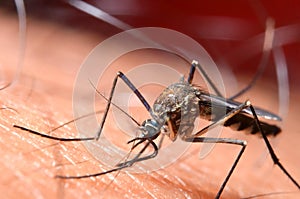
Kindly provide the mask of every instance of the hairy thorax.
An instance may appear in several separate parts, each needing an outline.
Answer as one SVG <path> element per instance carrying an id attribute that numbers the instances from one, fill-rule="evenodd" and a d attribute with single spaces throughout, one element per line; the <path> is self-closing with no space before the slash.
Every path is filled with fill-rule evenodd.
<path id="1" fill-rule="evenodd" d="M 190 135 L 193 131 L 195 119 L 199 116 L 199 98 L 196 96 L 199 96 L 201 91 L 196 88 L 185 82 L 178 82 L 180 83 L 175 83 L 166 88 L 159 97 L 155 100 L 153 107 L 153 111 L 156 118 L 155 118 L 159 123 L 164 124 L 170 129 L 167 130 L 175 132 L 175 137 L 172 139 L 175 140 L 178 134 L 181 136 L 186 135 Z"/>

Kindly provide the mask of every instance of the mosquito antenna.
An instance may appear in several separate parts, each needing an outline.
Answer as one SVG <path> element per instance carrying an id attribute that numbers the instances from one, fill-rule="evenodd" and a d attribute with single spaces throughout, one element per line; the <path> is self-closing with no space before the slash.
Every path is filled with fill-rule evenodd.
<path id="1" fill-rule="evenodd" d="M 23 0 L 15 0 L 15 4 L 16 6 L 19 24 L 19 52 L 18 57 L 17 68 L 14 76 L 12 80 L 13 81 L 11 81 L 2 87 L 1 86 L 0 90 L 2 90 L 10 86 L 17 80 L 18 80 L 22 70 L 22 66 L 24 61 L 25 50 L 26 46 L 26 31 L 27 27 L 26 16 L 26 11 L 25 7 L 24 2 Z"/>
<path id="2" fill-rule="evenodd" d="M 111 104 L 115 106 L 115 107 L 126 115 L 134 122 L 139 126 L 140 126 L 140 123 L 135 120 L 134 118 L 121 108 L 117 105 L 115 103 L 111 102 Z M 98 94 L 102 97 L 108 102 L 109 102 L 109 99 L 108 99 L 99 91 L 97 89 L 93 83 L 92 84 L 91 80 L 89 80 L 90 83 L 97 93 Z"/>
<path id="3" fill-rule="evenodd" d="M 86 118 L 87 117 L 91 116 L 95 114 L 99 114 L 104 111 L 101 110 L 98 110 L 98 111 L 86 114 L 76 118 L 64 123 L 63 124 L 58 126 L 54 128 L 47 132 L 50 133 L 57 130 L 57 129 L 62 128 L 62 127 L 74 122 L 79 120 L 82 119 Z"/>
<path id="4" fill-rule="evenodd" d="M 103 111 L 102 110 L 98 110 L 98 111 L 91 113 L 86 114 L 69 121 L 65 123 L 54 128 L 47 133 L 49 133 L 54 131 L 60 128 L 76 121 L 93 115 L 95 114 L 99 114 Z M 134 118 L 121 108 L 117 105 L 115 103 L 111 102 L 112 105 L 115 106 L 115 107 L 126 115 L 134 122 L 139 126 L 140 126 L 139 122 L 137 122 Z M 90 81 L 89 81 L 97 93 L 98 94 L 108 102 L 108 99 L 101 93 L 95 88 L 94 84 Z"/>
<path id="5" fill-rule="evenodd" d="M 125 163 L 129 162 L 131 161 L 127 161 L 130 156 L 131 155 L 134 148 L 138 145 L 145 141 L 146 140 L 143 140 L 135 144 L 133 139 L 133 143 L 129 152 L 122 158 Z M 117 105 L 115 103 L 111 102 L 112 105 L 114 106 L 123 113 L 127 116 L 138 126 L 140 126 L 140 123 L 135 120 L 134 118 L 121 108 Z M 109 99 L 108 99 L 99 91 L 98 90 L 93 83 L 89 80 L 90 83 L 94 89 L 97 93 L 99 95 L 103 98 L 109 103 Z M 121 169 L 119 169 L 119 170 L 115 175 L 113 179 L 108 183 L 106 187 L 108 187 L 113 183 L 114 179 L 118 176 Z M 121 159 L 120 162 L 115 166 L 120 167 L 118 166 L 122 165 Z M 130 143 L 129 141 L 128 144 Z"/>
<path id="6" fill-rule="evenodd" d="M 32 130 L 18 125 L 13 125 L 13 127 L 18 128 L 20 129 L 39 136 L 51 139 L 62 141 L 81 141 L 94 140 L 91 138 L 71 138 L 73 139 L 65 138 L 60 138 L 37 132 L 37 131 Z M 92 115 L 101 113 L 102 111 L 100 110 L 95 112 L 86 114 L 71 120 L 48 131 L 48 134 L 55 131 L 60 128 L 74 122 L 84 118 L 88 117 Z M 111 102 L 112 105 L 114 106 L 126 115 L 134 122 L 138 125 L 136 126 L 140 126 L 139 122 L 138 122 L 131 116 L 117 105 L 115 103 Z M 102 97 L 108 102 L 108 99 L 95 88 L 95 87 L 90 80 L 90 82 L 91 84 L 98 94 Z M 5 109 L 7 108 L 2 108 Z M 12 110 L 14 110 L 13 108 Z"/>
<path id="7" fill-rule="evenodd" d="M 275 23 L 273 19 L 274 18 L 268 18 L 266 21 L 266 28 L 265 32 L 264 43 L 262 52 L 263 52 L 261 60 L 257 71 L 250 83 L 244 88 L 237 93 L 230 97 L 229 99 L 232 100 L 240 96 L 246 92 L 253 87 L 259 78 L 261 77 L 267 66 L 268 61 L 270 56 L 271 50 L 273 46 L 274 34 L 274 29 Z"/>

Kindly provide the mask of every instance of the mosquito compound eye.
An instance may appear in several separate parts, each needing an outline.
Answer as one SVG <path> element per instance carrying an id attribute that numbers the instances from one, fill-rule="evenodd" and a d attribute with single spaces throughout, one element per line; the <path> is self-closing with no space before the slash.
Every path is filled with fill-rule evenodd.
<path id="1" fill-rule="evenodd" d="M 141 136 L 146 137 L 152 137 L 156 135 L 157 135 L 157 134 L 160 130 L 159 125 L 157 121 L 152 119 L 149 119 L 144 121 L 141 127 L 142 133 L 143 135 Z"/>

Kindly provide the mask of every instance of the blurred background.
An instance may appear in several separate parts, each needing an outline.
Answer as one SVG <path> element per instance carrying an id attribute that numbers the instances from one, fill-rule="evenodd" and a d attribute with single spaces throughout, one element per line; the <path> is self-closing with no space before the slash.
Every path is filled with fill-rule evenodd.
<path id="1" fill-rule="evenodd" d="M 25 198 L 50 198 L 84 198 L 93 196 L 97 198 L 106 191 L 111 198 L 122 198 L 125 194 L 139 192 L 139 197 L 147 198 L 173 196 L 183 198 L 187 195 L 193 198 L 213 198 L 228 168 L 219 167 L 227 161 L 229 166 L 233 160 L 219 154 L 224 152 L 224 148 L 217 148 L 216 152 L 201 162 L 201 168 L 196 160 L 197 153 L 184 155 L 184 161 L 178 161 L 180 166 L 176 165 L 150 175 L 133 176 L 121 174 L 110 187 L 106 186 L 115 176 L 102 177 L 97 180 L 89 179 L 85 181 L 59 182 L 52 177 L 63 169 L 67 172 L 79 174 L 104 170 L 80 143 L 59 144 L 17 131 L 11 127 L 15 123 L 45 132 L 73 118 L 72 111 L 72 94 L 75 78 L 80 66 L 94 47 L 107 38 L 128 29 L 140 27 L 160 27 L 172 29 L 187 35 L 199 42 L 208 52 L 224 74 L 237 79 L 238 85 L 225 85 L 231 87 L 237 86 L 241 88 L 247 85 L 257 70 L 261 61 L 267 20 L 271 18 L 274 22 L 274 38 L 273 43 L 274 51 L 270 55 L 263 76 L 259 79 L 258 84 L 246 97 L 263 107 L 274 112 L 278 110 L 278 84 L 277 78 L 284 75 L 284 71 L 276 72 L 274 59 L 280 55 L 280 64 L 288 69 L 288 80 L 291 93 L 283 92 L 287 100 L 284 109 L 290 109 L 289 115 L 284 115 L 283 132 L 275 145 L 284 161 L 295 176 L 299 180 L 299 136 L 298 115 L 300 95 L 299 91 L 300 85 L 299 71 L 300 55 L 300 6 L 297 0 L 278 1 L 257 0 L 239 1 L 230 0 L 198 1 L 141 1 L 135 0 L 67 1 L 27 0 L 25 4 L 27 15 L 26 48 L 20 48 L 18 22 L 14 1 L 0 1 L 0 68 L 1 86 L 13 80 L 18 62 L 18 53 L 25 49 L 25 53 L 21 76 L 17 79 L 18 83 L 1 91 L 1 104 L 18 111 L 1 111 L 1 126 L 0 151 L 1 163 L 0 168 L 2 177 L 0 185 L 6 198 L 15 198 L 21 196 Z M 265 157 L 267 153 L 263 142 L 255 137 L 229 132 L 229 136 L 250 140 L 246 157 L 237 170 L 238 175 L 232 178 L 231 185 L 227 190 L 228 198 L 248 197 L 255 194 L 278 191 L 295 191 L 295 187 L 284 177 L 279 169 L 275 169 L 270 159 Z M 52 133 L 61 136 L 77 136 L 75 127 L 67 127 Z M 234 159 L 237 150 L 227 149 L 231 155 Z M 297 194 L 283 195 L 291 198 L 297 198 Z M 148 190 L 155 190 L 153 194 L 148 194 Z M 103 108 L 105 100 L 98 105 Z M 131 60 L 138 59 L 131 55 Z M 111 81 L 106 86 L 110 89 Z M 196 172 L 191 173 L 183 169 Z M 117 130 L 111 125 L 112 130 Z M 199 184 L 203 185 L 199 190 Z M 109 78 L 114 76 L 114 72 Z"/>
<path id="2" fill-rule="evenodd" d="M 188 3 L 180 1 L 143 1 L 125 0 L 121 3 L 115 0 L 107 1 L 62 1 L 30 0 L 26 2 L 27 13 L 31 17 L 40 20 L 47 20 L 82 31 L 90 31 L 97 34 L 101 34 L 102 38 L 108 37 L 129 28 L 144 27 L 151 26 L 169 28 L 178 31 L 187 35 L 198 41 L 210 54 L 219 67 L 226 67 L 234 71 L 241 71 L 246 73 L 255 71 L 261 58 L 263 39 L 267 18 L 272 17 L 275 22 L 275 30 L 274 46 L 282 46 L 289 70 L 290 81 L 294 86 L 299 85 L 300 81 L 297 74 L 298 70 L 299 57 L 300 21 L 299 2 L 292 0 L 283 1 L 277 0 L 271 2 L 267 1 L 217 1 L 189 1 Z M 13 1 L 1 1 L 5 8 L 15 13 Z M 274 67 L 268 67 L 268 72 L 264 74 L 274 78 Z M 100 10 L 96 11 L 87 7 L 85 2 Z M 80 7 L 91 13 L 87 14 L 77 8 Z M 274 61 L 270 57 L 269 62 L 270 66 L 274 65 Z M 99 14 L 99 19 L 90 15 Z"/>

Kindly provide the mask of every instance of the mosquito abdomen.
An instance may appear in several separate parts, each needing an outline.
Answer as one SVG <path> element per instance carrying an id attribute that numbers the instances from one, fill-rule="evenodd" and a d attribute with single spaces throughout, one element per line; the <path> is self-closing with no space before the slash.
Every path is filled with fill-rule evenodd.
<path id="1" fill-rule="evenodd" d="M 242 114 L 238 114 L 227 120 L 224 124 L 224 126 L 229 126 L 233 128 L 238 131 L 245 130 L 249 129 L 251 134 L 255 134 L 259 133 L 259 129 L 255 121 L 252 117 Z M 281 130 L 278 126 L 270 124 L 260 121 L 261 126 L 264 132 L 267 136 L 271 135 L 276 136 L 279 132 L 280 134 Z"/>

